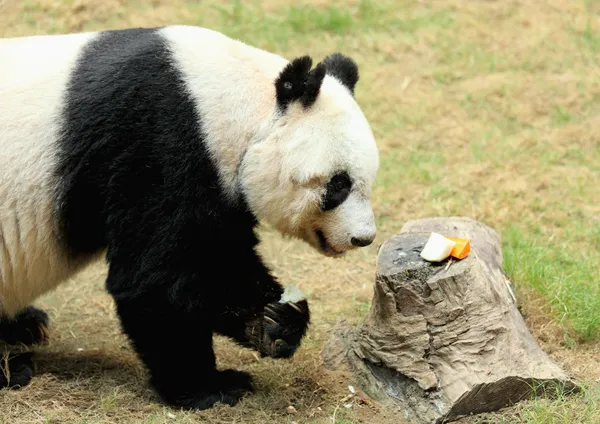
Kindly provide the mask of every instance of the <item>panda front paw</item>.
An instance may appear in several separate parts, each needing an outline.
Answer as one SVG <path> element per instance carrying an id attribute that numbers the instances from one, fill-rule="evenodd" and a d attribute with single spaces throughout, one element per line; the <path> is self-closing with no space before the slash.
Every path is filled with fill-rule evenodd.
<path id="1" fill-rule="evenodd" d="M 152 380 L 153 384 L 167 404 L 176 407 L 189 410 L 203 410 L 211 408 L 217 404 L 223 404 L 234 406 L 247 394 L 254 391 L 252 376 L 246 372 L 230 369 L 215 371 L 204 373 L 202 380 L 197 381 L 193 388 L 188 385 L 181 387 L 175 384 L 170 384 L 166 385 L 156 380 Z"/>
<path id="2" fill-rule="evenodd" d="M 246 330 L 246 334 L 252 346 L 264 357 L 266 356 L 274 358 L 290 358 L 296 351 L 299 346 L 301 341 L 305 334 L 309 324 L 310 316 L 308 304 L 306 300 L 302 300 L 297 302 L 274 302 L 265 306 L 263 314 L 256 319 L 248 323 Z"/>

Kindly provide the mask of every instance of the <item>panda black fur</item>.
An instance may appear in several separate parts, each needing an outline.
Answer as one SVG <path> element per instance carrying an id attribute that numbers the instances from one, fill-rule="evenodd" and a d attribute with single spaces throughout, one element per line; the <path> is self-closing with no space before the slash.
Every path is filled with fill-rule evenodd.
<path id="1" fill-rule="evenodd" d="M 293 304 L 280 302 L 284 290 L 257 253 L 258 238 L 253 230 L 262 218 L 286 235 L 304 239 L 329 257 L 370 243 L 376 234 L 368 200 L 378 161 L 369 127 L 352 99 L 358 74 L 355 62 L 337 53 L 313 67 L 309 56 L 288 61 L 207 30 L 189 27 L 165 27 L 6 40 L 0 42 L 0 62 L 9 66 L 0 76 L 0 163 L 5 170 L 0 179 L 0 314 L 0 339 L 10 343 L 34 344 L 44 339 L 48 316 L 29 304 L 104 254 L 109 266 L 105 289 L 113 296 L 121 326 L 150 373 L 150 382 L 165 402 L 180 407 L 205 409 L 220 401 L 232 405 L 253 388 L 251 376 L 238 370 L 216 370 L 212 339 L 214 331 L 271 357 L 292 357 L 309 325 L 310 315 L 306 299 Z M 33 376 L 31 355 L 16 355 L 9 362 L 11 381 L 0 375 L 0 386 L 25 386 Z M 325 80 L 333 93 L 322 108 L 351 125 L 356 140 L 345 147 L 321 146 L 337 141 L 343 146 L 346 130 L 336 133 L 338 122 L 316 113 Z M 355 213 L 358 230 L 327 231 L 333 221 L 346 220 Z M 249 324 L 257 321 L 268 347 L 249 336 Z M 281 139 L 299 145 L 281 153 Z M 331 211 L 350 201 L 352 205 L 333 216 Z M 354 154 L 353 159 L 334 157 L 337 152 Z M 35 84 L 53 84 L 37 93 Z M 313 140 L 299 140 L 304 129 Z M 218 263 L 227 259 L 226 274 Z M 312 114 L 303 129 L 304 114 Z M 273 158 L 282 163 L 265 166 Z M 348 159 L 355 175 L 348 174 Z"/>

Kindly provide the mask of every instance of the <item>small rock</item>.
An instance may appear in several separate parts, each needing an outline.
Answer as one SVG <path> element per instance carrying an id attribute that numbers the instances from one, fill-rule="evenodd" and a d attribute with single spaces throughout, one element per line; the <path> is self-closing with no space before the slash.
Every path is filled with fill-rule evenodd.
<path id="1" fill-rule="evenodd" d="M 347 408 L 347 409 L 352 407 L 352 404 L 350 403 L 344 404 L 344 407 Z"/>
<path id="2" fill-rule="evenodd" d="M 286 410 L 288 414 L 293 414 L 297 413 L 297 410 L 291 405 L 287 407 L 287 410 Z"/>
<path id="3" fill-rule="evenodd" d="M 354 394 L 355 392 L 356 394 L 356 392 L 353 386 L 348 386 L 349 391 Z"/>
<path id="4" fill-rule="evenodd" d="M 171 419 L 175 419 L 176 417 L 176 415 L 172 413 L 168 412 L 170 413 L 167 413 L 167 417 Z"/>
<path id="5" fill-rule="evenodd" d="M 84 351 L 84 349 L 82 348 L 77 348 L 77 351 L 80 352 Z"/>

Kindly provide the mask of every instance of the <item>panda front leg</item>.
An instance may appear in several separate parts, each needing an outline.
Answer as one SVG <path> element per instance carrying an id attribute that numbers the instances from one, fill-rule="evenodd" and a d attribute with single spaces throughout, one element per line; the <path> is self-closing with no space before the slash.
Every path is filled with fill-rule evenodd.
<path id="1" fill-rule="evenodd" d="M 122 328 L 149 372 L 151 385 L 165 402 L 174 406 L 192 409 L 206 409 L 218 402 L 234 405 L 247 393 L 253 391 L 251 376 L 247 373 L 235 370 L 217 370 L 212 341 L 213 331 L 229 336 L 241 344 L 256 348 L 261 354 L 276 357 L 289 357 L 297 348 L 308 324 L 308 306 L 305 300 L 292 304 L 279 302 L 283 290 L 272 278 L 262 279 L 254 285 L 249 284 L 236 294 L 226 297 L 222 291 L 212 292 L 206 289 L 202 297 L 193 289 L 203 286 L 193 278 L 172 270 L 137 270 L 125 261 L 121 267 L 116 260 L 110 264 L 107 286 L 114 299 Z M 174 285 L 157 284 L 159 281 L 177 281 L 179 288 L 191 288 L 193 292 L 177 293 Z M 207 284 L 215 284 L 207 278 L 202 280 Z M 147 279 L 140 283 L 141 275 Z"/>
<path id="2" fill-rule="evenodd" d="M 203 313 L 202 308 L 188 308 L 177 306 L 168 301 L 168 293 L 150 291 L 133 296 L 116 297 L 115 301 L 118 315 L 123 329 L 150 374 L 150 384 L 167 405 L 188 409 L 207 409 L 218 403 L 234 405 L 246 394 L 253 390 L 251 377 L 248 373 L 231 369 L 217 370 L 212 340 L 211 313 Z"/>
<path id="3" fill-rule="evenodd" d="M 299 331 L 290 329 L 290 324 L 298 322 L 285 313 L 289 305 L 275 305 L 281 298 L 284 289 L 271 277 L 254 250 L 256 240 L 251 228 L 244 223 L 229 233 L 211 232 L 213 225 L 198 225 L 195 214 L 185 210 L 183 203 L 178 211 L 179 219 L 172 219 L 168 214 L 146 218 L 119 216 L 109 220 L 114 226 L 109 233 L 110 242 L 107 257 L 109 265 L 106 287 L 114 300 L 122 328 L 149 372 L 151 385 L 165 402 L 174 406 L 193 409 L 206 409 L 218 402 L 234 405 L 247 393 L 253 391 L 252 379 L 248 373 L 235 370 L 217 370 L 212 340 L 213 332 L 221 332 L 243 343 L 255 343 L 255 347 L 264 351 L 265 344 L 249 336 L 249 327 L 270 318 L 278 325 L 261 325 L 260 330 L 274 340 L 289 339 L 294 350 L 298 343 L 298 333 L 305 333 L 306 319 L 300 319 Z M 225 276 L 220 264 L 223 250 L 236 259 L 236 266 L 230 267 Z M 122 207 L 114 210 L 128 210 L 132 216 L 138 209 Z M 210 244 L 197 243 L 201 239 L 212 240 Z"/>
<path id="4" fill-rule="evenodd" d="M 263 357 L 280 358 L 289 358 L 294 355 L 307 331 L 310 320 L 309 306 L 306 300 L 295 302 L 273 302 L 265 305 L 262 311 L 246 316 L 230 312 L 223 314 L 215 325 L 215 331 L 223 335 L 230 337 L 242 346 L 252 348 L 259 352 Z"/>
<path id="5" fill-rule="evenodd" d="M 247 309 L 241 307 L 229 306 L 216 320 L 214 328 L 218 333 L 230 337 L 240 345 L 254 349 L 264 356 L 275 358 L 290 358 L 295 353 L 307 331 L 310 321 L 309 305 L 306 299 L 295 297 L 290 298 L 279 282 L 272 276 L 269 270 L 262 262 L 257 255 L 245 262 L 255 264 L 253 268 L 244 273 L 248 286 L 253 282 L 257 282 L 255 308 Z"/>

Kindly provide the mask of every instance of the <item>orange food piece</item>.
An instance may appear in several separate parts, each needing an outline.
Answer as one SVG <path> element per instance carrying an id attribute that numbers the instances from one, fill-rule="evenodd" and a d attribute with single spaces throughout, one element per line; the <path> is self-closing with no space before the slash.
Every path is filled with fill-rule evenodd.
<path id="1" fill-rule="evenodd" d="M 445 237 L 448 239 L 456 243 L 450 254 L 453 258 L 461 259 L 465 258 L 470 252 L 470 241 L 466 239 L 457 238 L 449 237 Z"/>

